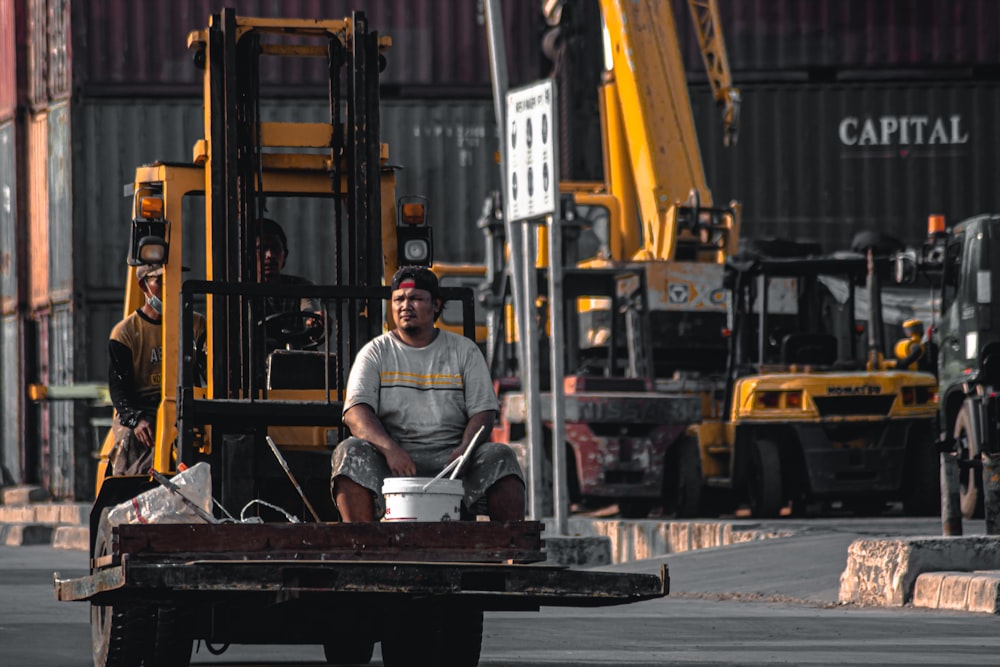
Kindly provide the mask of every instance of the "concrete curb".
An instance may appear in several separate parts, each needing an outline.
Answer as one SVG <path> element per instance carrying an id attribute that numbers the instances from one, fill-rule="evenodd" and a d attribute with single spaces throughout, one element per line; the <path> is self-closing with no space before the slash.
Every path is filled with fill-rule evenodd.
<path id="1" fill-rule="evenodd" d="M 571 537 L 601 537 L 609 540 L 611 562 L 617 564 L 699 549 L 712 548 L 762 539 L 771 539 L 791 536 L 795 532 L 790 530 L 762 530 L 758 524 L 722 521 L 646 520 L 593 519 L 584 517 L 570 517 L 567 522 L 567 531 Z M 554 519 L 546 519 L 543 537 L 548 541 L 556 537 Z"/>
<path id="2" fill-rule="evenodd" d="M 913 596 L 913 606 L 918 607 L 995 614 L 1000 613 L 1000 571 L 962 572 L 945 572 L 926 572 L 916 578 Z"/>
<path id="3" fill-rule="evenodd" d="M 60 526 L 55 529 L 52 538 L 52 544 L 53 548 L 67 550 L 75 550 L 89 552 L 90 547 L 89 526 Z"/>
<path id="4" fill-rule="evenodd" d="M 1000 570 L 1000 536 L 974 536 L 940 537 L 922 537 L 875 539 L 868 538 L 856 540 L 848 547 L 847 564 L 840 578 L 839 602 L 869 606 L 901 606 L 913 601 L 915 584 L 919 576 L 931 572 L 972 572 L 980 570 Z M 928 591 L 923 600 L 932 596 Z M 932 586 L 929 579 L 926 586 Z"/>

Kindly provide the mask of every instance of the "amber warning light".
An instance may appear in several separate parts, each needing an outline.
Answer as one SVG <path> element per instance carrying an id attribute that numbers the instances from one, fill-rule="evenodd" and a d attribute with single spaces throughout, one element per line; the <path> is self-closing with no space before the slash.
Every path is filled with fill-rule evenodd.
<path id="1" fill-rule="evenodd" d="M 932 236 L 946 232 L 945 231 L 945 215 L 933 214 L 928 216 L 928 224 L 927 228 L 928 232 L 928 236 Z"/>
<path id="2" fill-rule="evenodd" d="M 423 203 L 412 203 L 404 203 L 402 206 L 402 221 L 407 224 L 414 225 L 424 224 L 425 220 L 425 213 Z"/>

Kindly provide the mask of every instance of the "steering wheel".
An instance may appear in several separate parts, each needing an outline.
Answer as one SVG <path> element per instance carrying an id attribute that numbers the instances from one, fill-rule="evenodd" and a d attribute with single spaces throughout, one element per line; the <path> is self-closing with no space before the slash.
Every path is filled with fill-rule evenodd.
<path id="1" fill-rule="evenodd" d="M 312 311 L 302 310 L 291 310 L 270 314 L 263 321 L 268 339 L 277 343 L 281 348 L 312 349 L 318 346 L 323 340 L 325 336 L 325 328 L 323 324 L 323 315 Z"/>

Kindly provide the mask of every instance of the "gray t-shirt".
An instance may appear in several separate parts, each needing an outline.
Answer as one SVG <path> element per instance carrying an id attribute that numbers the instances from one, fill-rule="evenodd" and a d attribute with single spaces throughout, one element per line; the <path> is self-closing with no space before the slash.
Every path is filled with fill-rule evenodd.
<path id="1" fill-rule="evenodd" d="M 422 348 L 415 348 L 405 344 L 389 332 L 372 340 L 361 349 L 350 371 L 343 411 L 359 403 L 367 404 L 372 408 L 391 437 L 410 453 L 429 453 L 453 449 L 461 443 L 462 435 L 470 417 L 481 412 L 498 410 L 499 406 L 488 369 L 480 349 L 468 338 L 440 329 L 435 341 Z"/>

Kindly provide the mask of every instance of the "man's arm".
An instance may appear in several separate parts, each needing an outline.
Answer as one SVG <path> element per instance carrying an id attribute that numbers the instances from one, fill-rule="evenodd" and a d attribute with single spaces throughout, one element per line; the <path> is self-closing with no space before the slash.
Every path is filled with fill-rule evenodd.
<path id="1" fill-rule="evenodd" d="M 353 435 L 370 443 L 384 456 L 393 476 L 416 476 L 416 466 L 408 453 L 391 438 L 370 405 L 363 403 L 357 403 L 346 411 L 343 416 L 343 420 Z"/>
<path id="2" fill-rule="evenodd" d="M 489 440 L 495 422 L 496 412 L 489 410 L 474 414 L 469 420 L 464 430 L 461 443 L 452 453 L 449 459 L 449 463 L 463 454 L 480 427 L 484 427 L 484 434 L 479 442 L 484 442 Z"/>
<path id="3" fill-rule="evenodd" d="M 153 418 L 143 410 L 134 391 L 135 381 L 131 350 L 125 345 L 112 339 L 109 343 L 109 371 L 108 375 L 109 393 L 120 423 L 124 426 L 132 428 L 137 439 L 146 446 L 152 446 L 155 435 L 152 424 Z"/>

